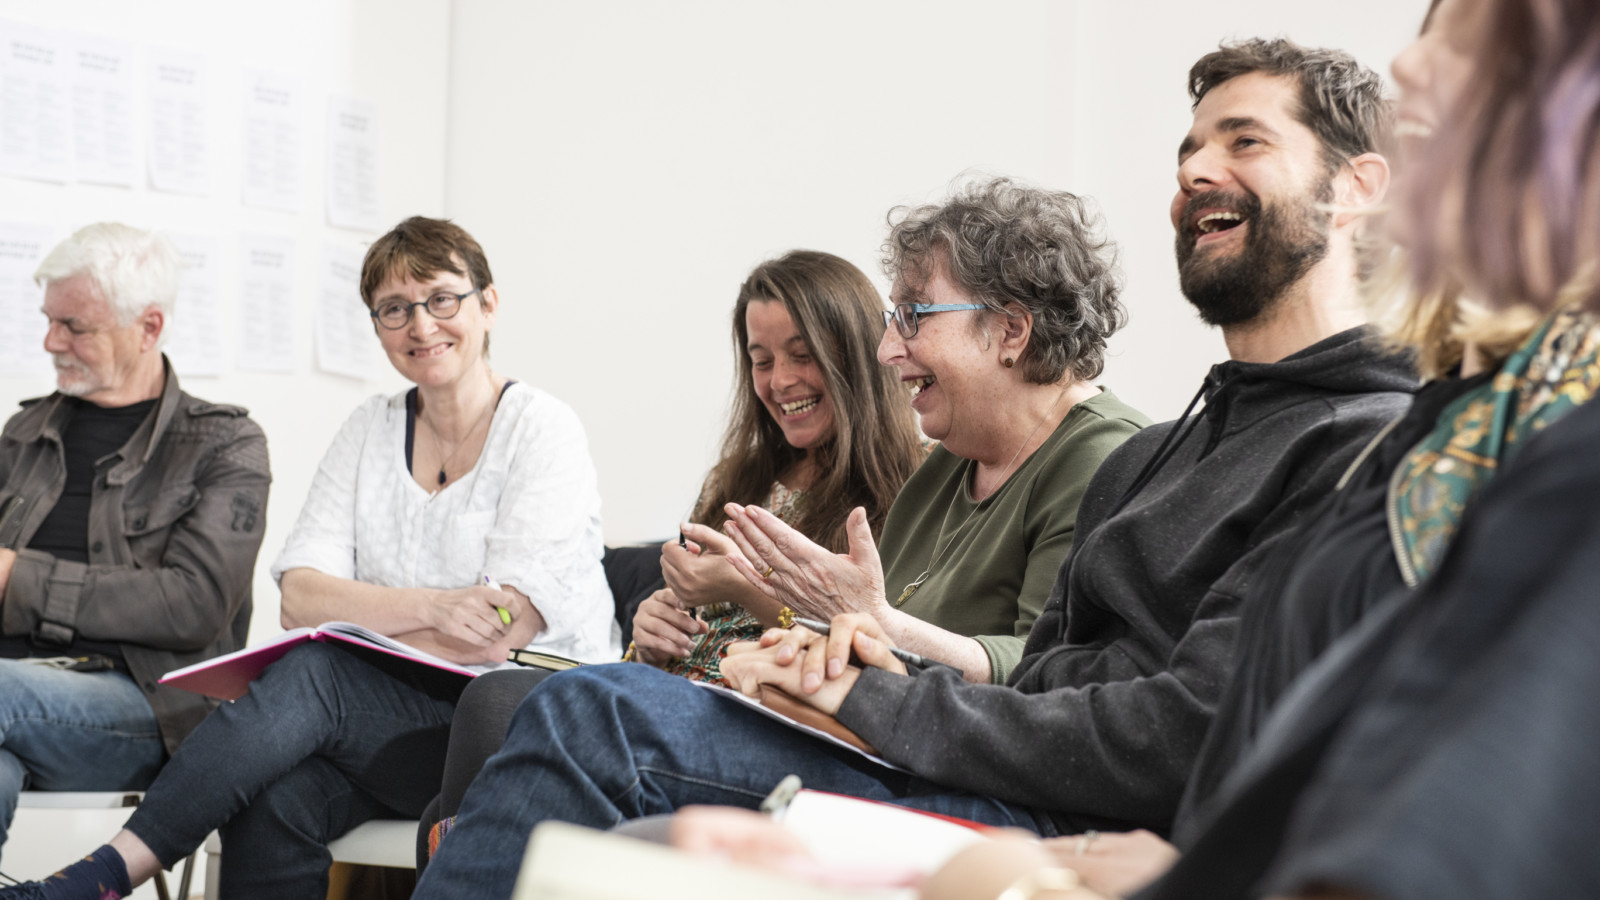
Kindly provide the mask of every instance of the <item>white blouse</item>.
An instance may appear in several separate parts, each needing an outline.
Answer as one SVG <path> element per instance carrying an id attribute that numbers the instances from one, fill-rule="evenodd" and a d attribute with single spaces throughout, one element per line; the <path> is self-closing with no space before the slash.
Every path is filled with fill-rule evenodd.
<path id="1" fill-rule="evenodd" d="M 597 481 L 584 430 L 572 408 L 540 390 L 518 382 L 507 387 L 493 416 L 483 450 L 473 470 L 433 495 L 416 483 L 405 461 L 406 393 L 368 398 L 345 422 L 320 464 L 303 509 L 271 571 L 276 581 L 289 569 L 307 567 L 334 576 L 388 587 L 454 589 L 483 583 L 484 576 L 525 593 L 548 625 L 528 647 L 592 662 L 616 660 L 621 652 L 610 591 L 600 562 L 603 550 Z"/>

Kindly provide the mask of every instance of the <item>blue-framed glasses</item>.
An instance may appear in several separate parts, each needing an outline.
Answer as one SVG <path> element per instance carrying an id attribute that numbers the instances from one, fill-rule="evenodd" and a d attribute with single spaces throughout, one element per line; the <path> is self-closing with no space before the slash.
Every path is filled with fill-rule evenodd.
<path id="1" fill-rule="evenodd" d="M 410 302 L 398 299 L 392 299 L 381 302 L 370 312 L 371 317 L 385 329 L 396 330 L 406 327 L 410 322 L 417 307 L 425 307 L 433 318 L 442 320 L 451 318 L 459 312 L 461 304 L 466 298 L 479 293 L 480 289 L 475 288 L 467 292 L 458 294 L 446 291 L 440 291 L 433 294 L 424 301 Z"/>
<path id="2" fill-rule="evenodd" d="M 970 303 L 962 304 L 938 304 L 902 303 L 895 306 L 892 310 L 883 312 L 885 327 L 895 326 L 902 338 L 909 339 L 917 334 L 920 316 L 937 312 L 987 309 L 987 305 Z"/>

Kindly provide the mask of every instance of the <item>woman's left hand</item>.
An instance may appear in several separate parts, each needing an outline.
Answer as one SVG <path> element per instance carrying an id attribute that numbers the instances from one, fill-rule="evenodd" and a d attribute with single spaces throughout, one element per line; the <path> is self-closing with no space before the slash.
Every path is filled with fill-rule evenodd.
<path id="1" fill-rule="evenodd" d="M 863 507 L 852 510 L 846 524 L 850 553 L 837 555 L 811 541 L 764 508 L 727 505 L 730 518 L 725 527 L 742 555 L 728 559 L 742 576 L 770 599 L 825 620 L 839 614 L 858 612 L 878 617 L 887 612 L 882 566 Z"/>
<path id="2" fill-rule="evenodd" d="M 710 528 L 697 524 L 686 524 L 681 527 L 685 538 L 692 543 L 687 549 L 674 540 L 663 544 L 661 563 L 663 577 L 675 596 L 685 607 L 696 607 L 714 603 L 736 602 L 745 588 L 745 581 L 729 562 L 741 553 L 730 538 Z"/>

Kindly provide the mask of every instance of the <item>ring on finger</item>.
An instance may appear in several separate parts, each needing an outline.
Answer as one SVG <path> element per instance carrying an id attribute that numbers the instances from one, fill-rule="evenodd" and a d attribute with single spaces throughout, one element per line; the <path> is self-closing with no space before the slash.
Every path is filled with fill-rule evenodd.
<path id="1" fill-rule="evenodd" d="M 774 570 L 773 566 L 768 565 L 762 573 L 761 576 L 764 580 L 772 574 Z"/>
<path id="2" fill-rule="evenodd" d="M 1075 849 L 1075 856 L 1083 856 L 1094 842 L 1101 834 L 1096 830 L 1088 830 L 1079 836 Z"/>

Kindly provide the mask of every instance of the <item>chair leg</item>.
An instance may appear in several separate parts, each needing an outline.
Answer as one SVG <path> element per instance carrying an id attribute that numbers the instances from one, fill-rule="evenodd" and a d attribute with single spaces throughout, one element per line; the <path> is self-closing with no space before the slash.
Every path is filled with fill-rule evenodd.
<path id="1" fill-rule="evenodd" d="M 189 897 L 194 867 L 200 851 L 198 847 L 185 861 L 181 875 L 178 893 L 180 900 L 185 900 Z"/>
<path id="2" fill-rule="evenodd" d="M 185 858 L 179 882 L 178 896 L 179 900 L 187 900 L 192 880 L 193 870 L 199 850 Z M 154 884 L 159 900 L 172 900 L 166 880 L 164 871 L 158 870 L 154 876 Z"/>

